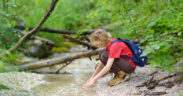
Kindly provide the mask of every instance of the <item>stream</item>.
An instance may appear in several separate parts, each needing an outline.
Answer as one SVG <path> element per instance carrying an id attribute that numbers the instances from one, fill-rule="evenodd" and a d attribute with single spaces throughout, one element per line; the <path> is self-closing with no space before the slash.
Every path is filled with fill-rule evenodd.
<path id="1" fill-rule="evenodd" d="M 41 96 L 94 96 L 95 92 L 92 88 L 86 89 L 81 86 L 89 79 L 92 74 L 93 70 L 94 72 L 94 68 L 96 64 L 96 63 L 95 59 L 92 59 L 92 61 L 88 58 L 84 58 L 82 59 L 78 59 L 74 61 L 69 65 L 62 70 L 61 71 L 61 72 L 65 72 L 65 71 L 70 73 L 72 74 L 44 74 L 44 78 L 43 78 L 46 82 L 46 83 L 39 85 L 33 88 L 32 89 L 32 90 L 36 95 Z M 53 70 L 56 68 L 50 68 Z M 45 70 L 49 70 L 47 69 L 42 69 Z"/>

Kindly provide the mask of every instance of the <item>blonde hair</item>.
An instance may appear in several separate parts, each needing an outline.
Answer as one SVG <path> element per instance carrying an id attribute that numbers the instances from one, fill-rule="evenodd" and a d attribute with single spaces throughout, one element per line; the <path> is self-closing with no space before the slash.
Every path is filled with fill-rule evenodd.
<path id="1" fill-rule="evenodd" d="M 98 47 L 103 47 L 107 45 L 110 41 L 112 38 L 111 34 L 108 32 L 102 29 L 99 29 L 95 31 L 91 34 L 90 39 L 91 44 Z"/>

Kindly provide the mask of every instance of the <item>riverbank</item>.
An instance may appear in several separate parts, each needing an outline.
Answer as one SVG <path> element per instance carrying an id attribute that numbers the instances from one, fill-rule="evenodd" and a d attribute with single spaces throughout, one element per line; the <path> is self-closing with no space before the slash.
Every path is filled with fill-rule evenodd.
<path id="1" fill-rule="evenodd" d="M 0 83 L 9 88 L 9 90 L 0 90 L 0 96 L 37 96 L 30 90 L 34 87 L 41 84 L 45 83 L 45 81 L 43 79 L 44 75 L 36 74 L 32 73 L 18 72 L 11 72 L 7 73 L 0 73 Z"/>
<path id="2" fill-rule="evenodd" d="M 148 75 L 150 74 L 154 71 L 153 70 L 150 66 L 147 66 L 143 67 L 138 67 L 135 71 L 135 72 L 131 74 L 131 77 L 129 81 L 121 83 L 121 84 L 111 87 L 107 85 L 107 82 L 112 79 L 112 75 L 108 75 L 103 78 L 100 79 L 93 89 L 95 89 L 96 93 L 96 96 L 183 96 L 183 83 L 174 84 L 171 88 L 167 88 L 164 86 L 156 86 L 154 89 L 150 90 L 146 88 L 148 87 L 135 87 L 139 85 L 140 85 L 144 82 L 145 82 L 151 78 L 152 76 Z M 167 76 L 170 74 L 166 71 L 159 71 L 158 73 L 154 74 L 154 79 L 162 78 L 163 77 Z M 164 80 L 161 82 L 159 83 L 161 84 L 172 81 L 175 81 L 173 80 L 177 77 L 172 77 L 172 78 Z M 160 93 L 163 95 L 151 95 L 154 93 Z"/>
<path id="3" fill-rule="evenodd" d="M 96 66 L 96 61 L 94 57 L 91 62 L 89 58 L 82 58 L 84 59 L 79 59 L 74 61 L 62 71 L 67 71 L 71 73 L 72 74 L 38 74 L 32 73 L 18 72 L 0 73 L 0 83 L 11 89 L 9 90 L 0 90 L 0 96 L 183 96 L 183 83 L 175 84 L 171 88 L 167 88 L 164 86 L 158 86 L 151 90 L 149 90 L 145 87 L 141 87 L 137 88 L 136 86 L 141 84 L 149 79 L 153 76 L 149 76 L 149 74 L 156 70 L 154 69 L 153 69 L 149 66 L 142 67 L 138 67 L 132 75 L 130 80 L 126 82 L 124 82 L 118 85 L 111 87 L 107 85 L 107 82 L 112 79 L 112 75 L 110 74 L 106 75 L 97 81 L 97 83 L 92 87 L 88 89 L 84 89 L 82 86 L 88 79 L 91 75 L 94 70 L 95 64 Z M 170 74 L 166 71 L 157 71 L 159 72 L 154 74 L 154 79 L 156 79 L 164 77 L 169 75 Z M 165 92 L 165 94 L 163 95 L 146 95 L 154 92 Z M 169 79 L 164 80 L 159 83 L 165 83 L 174 79 L 174 77 Z"/>

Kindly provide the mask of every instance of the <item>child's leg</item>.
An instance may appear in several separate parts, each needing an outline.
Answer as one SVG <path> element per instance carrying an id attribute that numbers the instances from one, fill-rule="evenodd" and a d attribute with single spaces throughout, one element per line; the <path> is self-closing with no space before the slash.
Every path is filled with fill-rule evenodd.
<path id="1" fill-rule="evenodd" d="M 133 72 L 135 68 L 133 67 L 132 66 L 128 61 L 122 58 L 118 58 L 120 59 L 115 59 L 115 60 L 110 70 L 111 73 L 112 71 L 115 75 L 114 77 L 110 82 L 109 80 L 108 85 L 112 86 L 115 85 L 116 85 L 127 80 L 129 80 L 129 73 Z M 104 50 L 99 53 L 99 58 L 103 63 L 105 65 L 108 59 L 109 52 Z"/>
<path id="2" fill-rule="evenodd" d="M 120 71 L 115 72 L 117 73 L 115 77 L 110 81 L 109 80 L 108 85 L 113 86 L 125 81 L 129 80 L 130 76 L 130 72 L 131 73 L 136 69 L 130 64 L 131 63 L 126 60 L 122 58 L 117 59 L 115 60 L 113 65 L 113 69 L 111 69 L 111 71 L 115 71 L 116 68 L 119 68 Z"/>
<path id="3" fill-rule="evenodd" d="M 121 57 L 117 59 L 116 58 L 113 65 L 116 67 L 118 67 L 118 68 L 126 73 L 130 74 L 131 73 L 136 69 L 131 65 L 131 63 L 130 62 L 126 60 Z"/>
<path id="4" fill-rule="evenodd" d="M 122 70 L 123 71 L 126 73 L 132 73 L 135 69 L 135 68 L 131 66 L 133 65 L 129 64 L 131 63 L 121 57 L 117 59 L 116 58 L 110 70 L 110 72 L 117 73 L 117 72 Z M 99 58 L 101 62 L 105 65 L 106 65 L 108 59 L 109 53 L 110 52 L 104 50 L 99 53 Z"/>

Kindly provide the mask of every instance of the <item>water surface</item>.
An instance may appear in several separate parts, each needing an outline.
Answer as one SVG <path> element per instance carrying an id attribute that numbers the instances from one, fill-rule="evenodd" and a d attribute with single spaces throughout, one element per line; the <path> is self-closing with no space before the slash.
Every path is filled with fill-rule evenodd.
<path id="1" fill-rule="evenodd" d="M 95 94 L 94 90 L 91 89 L 93 88 L 86 89 L 81 86 L 89 79 L 91 75 L 94 70 L 95 64 L 96 66 L 96 62 L 94 58 L 91 62 L 91 60 L 87 58 L 83 58 L 85 59 L 81 59 L 73 61 L 72 64 L 71 64 L 62 70 L 63 71 L 71 72 L 71 74 L 45 74 L 45 75 L 44 79 L 47 83 L 37 86 L 32 89 L 38 96 L 92 96 Z M 53 71 L 53 68 L 52 69 Z"/>

